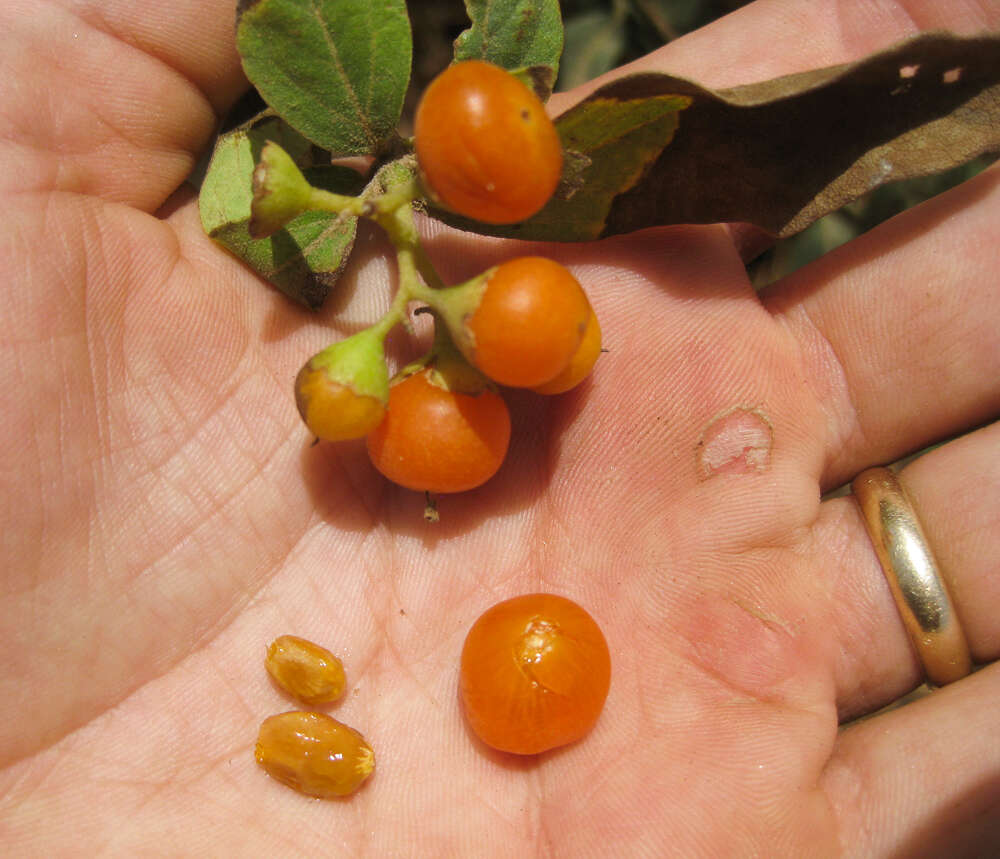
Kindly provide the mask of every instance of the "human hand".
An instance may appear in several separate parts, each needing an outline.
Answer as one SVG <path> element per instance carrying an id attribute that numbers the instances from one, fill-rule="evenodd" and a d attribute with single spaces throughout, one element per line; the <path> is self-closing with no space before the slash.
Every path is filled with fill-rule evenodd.
<path id="1" fill-rule="evenodd" d="M 363 232 L 359 254 L 319 319 L 294 308 L 203 236 L 192 193 L 180 186 L 224 110 L 244 86 L 232 44 L 232 2 L 127 3 L 123 1 L 2 7 L 3 355 L 3 641 L 0 826 L 8 855 L 291 855 L 786 855 L 968 853 L 998 845 L 996 716 L 1000 678 L 995 664 L 912 705 L 838 731 L 838 722 L 876 710 L 910 691 L 922 677 L 854 500 L 819 498 L 859 472 L 959 432 L 984 427 L 923 457 L 902 473 L 944 567 L 976 661 L 1000 656 L 997 502 L 1000 315 L 996 300 L 999 195 L 995 169 L 877 229 L 756 296 L 724 227 L 658 229 L 586 246 L 545 246 L 581 278 L 602 321 L 607 349 L 586 389 L 551 400 L 513 395 L 515 439 L 507 464 L 482 490 L 442 500 L 439 525 L 421 521 L 422 498 L 384 483 L 357 445 L 311 447 L 289 395 L 301 360 L 387 304 L 389 278 L 376 234 Z M 538 589 L 573 597 L 601 622 L 613 655 L 612 687 L 601 721 L 584 741 L 533 759 L 494 754 L 468 734 L 456 698 L 458 656 L 467 627 L 494 601 Z M 642 62 L 719 87 L 853 59 L 924 28 L 996 29 L 1000 12 L 973 4 L 884 3 L 860 7 L 785 0 L 754 4 Z M 344 658 L 350 691 L 330 713 L 362 731 L 375 748 L 377 771 L 348 801 L 312 802 L 267 779 L 251 759 L 257 726 L 268 714 L 295 707 L 269 684 L 261 664 L 266 643 L 285 631 L 324 643 Z M 514 252 L 513 246 L 426 224 L 428 250 L 452 282 Z"/>

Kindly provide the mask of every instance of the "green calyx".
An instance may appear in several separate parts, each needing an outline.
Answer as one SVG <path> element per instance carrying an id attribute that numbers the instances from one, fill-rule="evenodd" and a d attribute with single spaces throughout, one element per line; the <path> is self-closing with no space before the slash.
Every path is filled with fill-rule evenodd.
<path id="1" fill-rule="evenodd" d="M 274 233 L 310 207 L 313 189 L 289 154 L 274 142 L 268 141 L 262 149 L 260 160 L 253 174 L 253 193 L 249 231 L 252 238 L 263 238 Z"/>
<path id="2" fill-rule="evenodd" d="M 468 361 L 474 361 L 475 336 L 466 323 L 478 308 L 489 281 L 497 267 L 493 267 L 461 284 L 437 290 L 426 299 L 432 306 L 436 314 L 436 319 L 443 322 L 450 334 L 454 345 Z"/>
<path id="3" fill-rule="evenodd" d="M 348 387 L 358 395 L 372 397 L 384 404 L 388 404 L 389 388 L 389 376 L 384 354 L 383 338 L 385 334 L 376 328 L 369 328 L 331 345 L 311 358 L 307 366 L 313 370 L 321 371 L 329 381 Z"/>
<path id="4" fill-rule="evenodd" d="M 449 356 L 436 355 L 428 368 L 428 380 L 436 386 L 448 391 L 473 396 L 480 394 L 486 391 L 495 391 L 496 387 L 491 380 L 470 364 L 458 353 Z"/>
<path id="5" fill-rule="evenodd" d="M 445 325 L 437 312 L 433 311 L 435 323 L 434 340 L 430 349 L 424 356 L 404 367 L 392 381 L 399 381 L 418 372 L 426 371 L 428 382 L 449 392 L 475 396 L 485 391 L 496 391 L 496 385 L 479 370 L 472 366 L 453 341 L 449 328 Z"/>

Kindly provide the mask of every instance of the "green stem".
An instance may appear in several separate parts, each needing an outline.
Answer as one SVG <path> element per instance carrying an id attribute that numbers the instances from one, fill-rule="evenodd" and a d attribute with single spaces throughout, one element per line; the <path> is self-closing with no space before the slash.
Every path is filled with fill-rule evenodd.
<path id="1" fill-rule="evenodd" d="M 420 240 L 414 220 L 412 205 L 406 204 L 384 214 L 376 220 L 382 226 L 397 249 L 397 255 L 406 255 L 406 265 L 413 275 L 407 282 L 413 298 L 426 301 L 433 300 L 433 291 L 445 286 L 428 258 Z"/>
<path id="2" fill-rule="evenodd" d="M 375 219 L 385 230 L 396 249 L 398 276 L 398 287 L 390 308 L 372 328 L 383 338 L 397 324 L 403 322 L 409 302 L 415 300 L 433 303 L 435 289 L 428 287 L 424 281 L 431 276 L 434 282 L 444 286 L 424 253 L 416 228 L 410 203 L 406 202 L 380 211 Z"/>
<path id="3" fill-rule="evenodd" d="M 396 212 L 411 208 L 409 204 L 420 195 L 419 185 L 413 177 L 383 193 L 372 198 L 342 195 L 312 186 L 308 208 L 315 210 L 339 214 L 344 213 L 371 219 L 379 223 Z"/>
<path id="4" fill-rule="evenodd" d="M 362 198 L 338 194 L 313 186 L 309 200 L 309 209 L 340 214 L 344 213 L 359 216 L 363 215 L 364 202 Z"/>
<path id="5" fill-rule="evenodd" d="M 383 340 L 392 328 L 404 320 L 409 298 L 404 289 L 398 289 L 393 301 L 386 313 L 375 323 L 369 329 Z"/>
<path id="6" fill-rule="evenodd" d="M 406 209 L 411 210 L 411 203 L 421 196 L 421 190 L 414 176 L 411 175 L 408 179 L 396 185 L 377 197 L 371 202 L 377 215 L 382 215 L 392 213 L 398 210 Z"/>
<path id="7" fill-rule="evenodd" d="M 370 199 L 341 195 L 314 187 L 310 196 L 310 208 L 328 212 L 348 214 L 372 220 L 383 228 L 396 249 L 399 283 L 391 307 L 372 327 L 373 332 L 383 339 L 394 326 L 404 321 L 408 304 L 412 301 L 421 301 L 436 306 L 439 291 L 447 288 L 434 268 L 421 242 L 416 226 L 412 203 L 421 193 L 417 180 L 413 175 L 381 194 Z"/>

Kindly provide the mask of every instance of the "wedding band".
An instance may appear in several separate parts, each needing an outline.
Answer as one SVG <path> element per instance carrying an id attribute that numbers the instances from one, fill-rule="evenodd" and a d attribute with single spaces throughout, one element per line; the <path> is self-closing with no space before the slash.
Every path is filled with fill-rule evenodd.
<path id="1" fill-rule="evenodd" d="M 866 526 L 897 607 L 929 682 L 939 687 L 970 674 L 971 662 L 969 648 L 937 563 L 915 512 L 902 487 L 890 469 L 879 467 L 865 470 L 852 481 L 852 489 L 861 509 Z"/>

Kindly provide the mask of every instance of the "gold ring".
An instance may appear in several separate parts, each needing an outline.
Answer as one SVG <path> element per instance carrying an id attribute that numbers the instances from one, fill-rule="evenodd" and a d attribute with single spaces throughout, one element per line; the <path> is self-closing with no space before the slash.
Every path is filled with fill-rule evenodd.
<path id="1" fill-rule="evenodd" d="M 889 468 L 879 467 L 865 470 L 852 481 L 852 490 L 859 504 L 870 536 L 899 612 L 929 682 L 940 687 L 970 674 L 972 666 L 968 645 L 937 563 L 912 505 L 893 472 Z"/>

